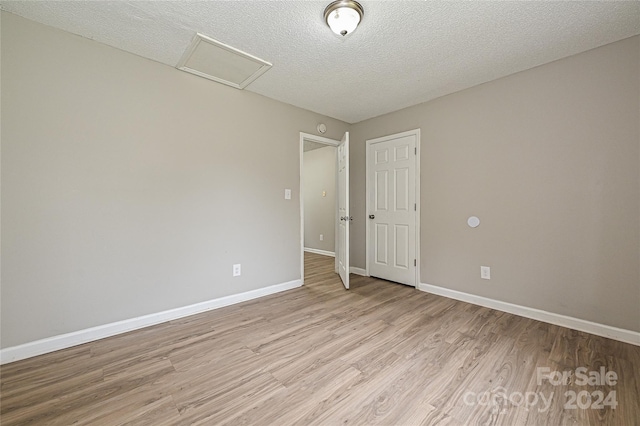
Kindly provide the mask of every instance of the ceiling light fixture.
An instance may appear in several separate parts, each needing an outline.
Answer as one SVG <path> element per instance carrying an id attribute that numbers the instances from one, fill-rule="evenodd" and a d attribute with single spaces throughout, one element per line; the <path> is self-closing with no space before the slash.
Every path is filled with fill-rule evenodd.
<path id="1" fill-rule="evenodd" d="M 327 24 L 335 34 L 345 36 L 351 33 L 356 29 L 364 14 L 363 8 L 358 2 L 350 0 L 338 0 L 329 4 L 324 11 L 324 17 Z"/>

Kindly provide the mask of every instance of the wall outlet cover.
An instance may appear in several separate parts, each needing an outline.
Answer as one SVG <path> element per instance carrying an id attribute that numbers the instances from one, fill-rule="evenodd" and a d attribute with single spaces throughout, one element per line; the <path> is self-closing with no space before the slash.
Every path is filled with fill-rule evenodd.
<path id="1" fill-rule="evenodd" d="M 481 266 L 481 278 L 489 280 L 491 276 L 490 273 L 490 267 L 486 266 Z"/>
<path id="2" fill-rule="evenodd" d="M 241 274 L 241 264 L 234 264 L 233 267 L 233 275 L 234 277 L 242 275 Z"/>

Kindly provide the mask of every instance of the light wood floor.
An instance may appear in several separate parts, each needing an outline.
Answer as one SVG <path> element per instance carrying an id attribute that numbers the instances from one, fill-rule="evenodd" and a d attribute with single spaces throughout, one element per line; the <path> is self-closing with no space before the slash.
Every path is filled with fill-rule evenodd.
<path id="1" fill-rule="evenodd" d="M 640 348 L 603 338 L 432 295 L 408 287 L 371 278 L 352 276 L 352 290 L 345 291 L 332 270 L 333 258 L 306 255 L 306 286 L 290 291 L 11 364 L 1 366 L 1 425 L 31 424 L 62 425 L 79 424 L 117 425 L 121 424 L 180 425 L 200 424 L 315 425 L 361 424 L 410 425 L 640 425 Z M 537 385 L 536 367 L 562 371 L 584 366 L 593 371 L 603 366 L 618 373 L 616 386 L 553 386 L 547 381 Z M 566 391 L 616 391 L 617 409 L 564 409 Z M 547 411 L 541 401 L 527 409 L 518 394 L 541 395 L 551 402 Z M 494 395 L 495 405 L 477 403 L 476 396 Z"/>

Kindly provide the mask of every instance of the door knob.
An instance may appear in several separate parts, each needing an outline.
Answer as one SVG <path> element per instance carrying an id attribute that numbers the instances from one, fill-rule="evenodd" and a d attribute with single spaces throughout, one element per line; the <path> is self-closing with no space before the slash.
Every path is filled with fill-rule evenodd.
<path id="1" fill-rule="evenodd" d="M 375 219 L 375 215 L 371 214 L 369 215 L 369 219 Z"/>

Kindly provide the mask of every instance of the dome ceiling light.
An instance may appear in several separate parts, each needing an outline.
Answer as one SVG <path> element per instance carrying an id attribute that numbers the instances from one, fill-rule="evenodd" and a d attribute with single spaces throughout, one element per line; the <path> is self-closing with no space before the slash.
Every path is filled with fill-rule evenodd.
<path id="1" fill-rule="evenodd" d="M 363 8 L 358 2 L 349 0 L 338 0 L 329 4 L 324 11 L 324 17 L 327 24 L 336 35 L 345 36 L 351 33 L 356 29 L 364 14 Z"/>

